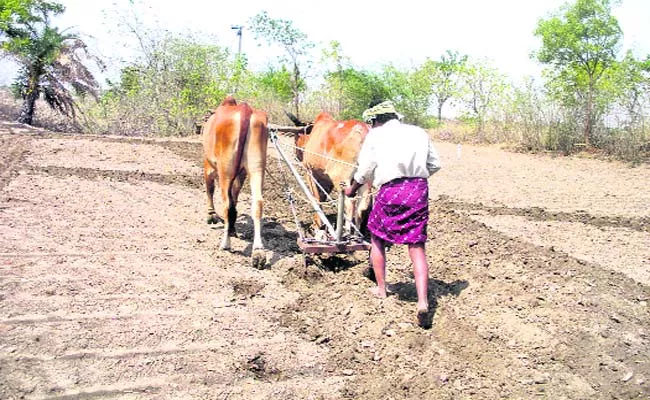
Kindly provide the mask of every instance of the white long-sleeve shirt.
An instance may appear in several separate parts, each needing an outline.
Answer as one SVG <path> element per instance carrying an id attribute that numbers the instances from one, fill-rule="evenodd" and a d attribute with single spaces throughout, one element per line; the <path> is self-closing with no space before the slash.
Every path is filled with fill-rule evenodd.
<path id="1" fill-rule="evenodd" d="M 394 179 L 405 177 L 418 177 L 427 178 L 441 168 L 440 158 L 433 144 L 426 131 L 419 127 L 402 123 L 397 120 L 390 120 L 382 125 L 369 131 L 360 150 L 357 170 L 354 175 L 354 180 L 362 184 L 372 179 L 373 186 L 378 187 Z"/>

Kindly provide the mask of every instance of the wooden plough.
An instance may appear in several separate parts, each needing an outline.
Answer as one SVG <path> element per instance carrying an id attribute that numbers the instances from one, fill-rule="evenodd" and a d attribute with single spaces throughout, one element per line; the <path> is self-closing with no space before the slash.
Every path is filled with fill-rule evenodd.
<path id="1" fill-rule="evenodd" d="M 345 234 L 343 228 L 345 221 L 344 210 L 345 196 L 343 192 L 343 185 L 339 185 L 339 195 L 337 201 L 337 216 L 335 225 L 329 221 L 320 204 L 310 191 L 302 176 L 296 169 L 290 158 L 286 155 L 278 141 L 277 133 L 301 133 L 305 131 L 305 127 L 294 127 L 276 126 L 269 124 L 269 137 L 281 159 L 288 168 L 298 184 L 306 198 L 325 226 L 325 232 L 321 231 L 319 237 L 307 237 L 302 230 L 298 221 L 293 196 L 287 186 L 287 197 L 291 207 L 298 230 L 298 238 L 297 243 L 303 254 L 324 254 L 351 253 L 351 252 L 370 249 L 370 244 L 364 239 L 358 228 L 352 224 L 355 232 Z"/>

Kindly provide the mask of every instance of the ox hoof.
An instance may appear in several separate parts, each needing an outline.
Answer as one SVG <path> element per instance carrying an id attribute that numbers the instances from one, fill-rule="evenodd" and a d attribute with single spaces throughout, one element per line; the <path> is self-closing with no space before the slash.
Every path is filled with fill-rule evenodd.
<path id="1" fill-rule="evenodd" d="M 206 220 L 207 224 L 217 224 L 221 222 L 221 219 L 215 214 L 208 214 L 208 216 Z"/>
<path id="2" fill-rule="evenodd" d="M 253 268 L 258 269 L 265 269 L 266 265 L 266 255 L 264 251 L 262 250 L 254 250 L 251 256 L 251 264 Z"/>
<path id="3" fill-rule="evenodd" d="M 219 248 L 219 249 L 224 251 L 226 250 L 230 250 L 231 244 L 230 246 L 230 241 L 228 236 L 226 236 L 221 242 Z"/>

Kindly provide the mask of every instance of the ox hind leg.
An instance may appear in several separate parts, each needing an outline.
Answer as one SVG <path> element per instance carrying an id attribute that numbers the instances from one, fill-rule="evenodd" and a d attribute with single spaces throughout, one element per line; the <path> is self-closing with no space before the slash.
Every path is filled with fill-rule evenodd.
<path id="1" fill-rule="evenodd" d="M 327 194 L 332 191 L 333 185 L 329 177 L 319 170 L 315 169 L 310 169 L 310 176 L 308 176 L 308 184 L 311 192 L 316 201 L 323 203 L 327 198 Z M 316 232 L 325 228 L 325 222 L 321 220 L 320 216 L 315 212 L 313 215 L 313 227 Z"/>
<path id="2" fill-rule="evenodd" d="M 264 248 L 261 233 L 261 220 L 263 212 L 263 196 L 262 192 L 264 176 L 264 169 L 251 171 L 250 176 L 251 198 L 251 216 L 253 220 L 254 226 L 253 251 L 258 250 L 263 250 Z"/>
<path id="3" fill-rule="evenodd" d="M 254 235 L 252 247 L 251 264 L 253 268 L 264 269 L 266 265 L 266 255 L 264 251 L 264 246 L 261 234 L 263 207 L 263 195 L 262 191 L 264 182 L 264 158 L 252 161 L 255 161 L 248 165 L 254 167 L 249 170 L 250 177 L 251 199 L 251 215 L 254 226 Z"/>
<path id="4" fill-rule="evenodd" d="M 230 236 L 235 234 L 235 224 L 237 215 L 236 208 L 236 204 L 232 196 L 232 187 L 237 179 L 233 175 L 232 171 L 219 171 L 220 190 L 222 199 L 222 214 L 224 217 L 224 229 L 222 239 L 220 246 L 221 251 L 230 249 Z"/>
<path id="5" fill-rule="evenodd" d="M 372 206 L 371 186 L 367 184 L 363 184 L 359 189 L 355 198 L 353 198 L 353 205 L 351 208 L 351 213 L 352 217 L 350 222 L 356 226 L 359 231 L 363 236 L 367 236 L 367 222 Z M 352 233 L 349 230 L 348 233 Z"/>
<path id="6" fill-rule="evenodd" d="M 253 267 L 261 269 L 265 267 L 266 263 L 266 257 L 261 233 L 262 225 L 263 203 L 263 190 L 268 143 L 267 116 L 263 113 L 255 112 L 251 118 L 251 123 L 249 140 L 247 144 L 245 166 L 250 177 L 249 183 L 251 190 L 251 215 L 254 226 L 254 233 L 251 262 Z"/>
<path id="7" fill-rule="evenodd" d="M 214 205 L 214 198 L 216 171 L 212 166 L 207 159 L 204 162 L 204 180 L 206 189 L 207 201 L 207 224 L 216 224 L 221 220 L 216 213 Z"/>
<path id="8" fill-rule="evenodd" d="M 352 226 L 357 224 L 356 216 L 357 204 L 357 198 L 347 198 L 347 196 L 344 200 L 344 217 L 345 221 L 344 226 L 344 234 L 349 235 L 354 234 Z M 344 194 L 340 193 L 339 195 L 345 196 Z"/>
<path id="9" fill-rule="evenodd" d="M 314 179 L 310 176 L 307 180 L 308 185 L 311 193 L 317 202 L 321 202 L 324 200 L 321 197 L 317 187 L 315 184 Z M 321 228 L 322 223 L 318 213 L 314 213 L 312 219 L 312 226 L 315 231 Z"/>
<path id="10" fill-rule="evenodd" d="M 231 194 L 231 206 L 228 211 L 229 219 L 234 222 L 229 226 L 229 230 L 228 232 L 229 236 L 237 237 L 237 234 L 235 224 L 237 217 L 237 212 L 236 207 L 238 200 L 239 195 L 247 176 L 247 173 L 245 169 L 242 169 L 238 174 L 233 181 L 230 192 Z"/>

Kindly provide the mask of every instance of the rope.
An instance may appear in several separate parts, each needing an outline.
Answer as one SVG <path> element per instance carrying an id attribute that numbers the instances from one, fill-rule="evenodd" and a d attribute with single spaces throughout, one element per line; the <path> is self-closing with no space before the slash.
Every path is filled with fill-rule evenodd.
<path id="1" fill-rule="evenodd" d="M 356 169 L 359 165 L 350 163 L 340 160 L 334 158 L 321 153 L 314 152 L 307 150 L 303 147 L 299 147 L 294 145 L 288 144 L 278 144 L 282 146 L 291 148 L 295 150 L 300 150 L 304 152 L 338 163 L 349 166 Z"/>
<path id="2" fill-rule="evenodd" d="M 294 219 L 294 221 L 299 238 L 302 242 L 304 239 L 304 233 L 300 224 L 295 207 L 293 198 L 292 194 L 293 190 L 289 185 L 285 174 L 282 174 L 283 178 L 287 201 L 289 202 L 290 206 Z M 279 157 L 277 159 L 278 165 L 280 170 L 283 170 L 284 168 Z M 276 138 L 273 144 L 278 145 L 279 144 Z M 304 201 L 308 201 L 307 200 L 303 198 Z"/>
<path id="3" fill-rule="evenodd" d="M 325 196 L 326 196 L 327 200 L 326 202 L 318 202 L 321 204 L 325 204 L 336 203 L 336 200 L 331 197 L 328 192 L 327 192 L 313 175 L 312 171 L 301 163 L 299 162 L 295 162 L 298 166 L 305 170 L 309 175 L 311 179 L 311 183 L 312 181 Z"/>
<path id="4" fill-rule="evenodd" d="M 310 170 L 306 167 L 299 161 L 294 157 L 294 165 L 298 165 L 309 173 L 314 182 L 325 195 L 328 199 L 328 202 L 333 202 L 334 204 L 337 200 L 332 198 L 324 189 L 318 182 L 314 177 Z M 326 155 L 320 153 L 310 152 L 310 153 L 321 157 L 327 159 L 344 164 L 350 166 L 356 167 L 356 165 L 343 161 L 337 160 Z M 307 151 L 303 148 L 293 145 L 282 144 L 278 143 L 278 145 L 284 148 L 288 148 L 302 150 Z M 362 196 L 357 196 L 358 200 L 359 199 L 372 196 L 371 190 L 368 193 Z M 321 202 L 321 204 L 326 204 L 325 202 Z"/>
<path id="5" fill-rule="evenodd" d="M 312 180 L 320 190 L 326 197 L 327 201 L 323 202 L 319 202 L 319 204 L 324 205 L 329 205 L 331 206 L 336 204 L 338 200 L 333 198 L 319 183 L 317 179 L 313 175 L 312 171 L 310 169 L 303 165 L 303 163 L 297 160 L 294 154 L 294 160 L 293 164 L 298 166 L 307 172 L 312 179 Z M 372 197 L 373 195 L 372 191 L 368 191 L 368 193 L 360 196 L 356 196 L 357 199 L 363 199 L 367 197 Z M 292 146 L 278 143 L 278 146 L 285 148 L 302 149 L 297 146 Z M 321 156 L 325 158 L 329 157 L 322 154 L 314 153 Z M 345 164 L 353 165 L 342 161 L 338 161 Z M 307 201 L 303 196 L 303 200 Z"/>
<path id="6" fill-rule="evenodd" d="M 301 200 L 306 203 L 310 203 L 310 201 L 303 195 L 294 189 L 289 187 L 288 190 Z M 283 182 L 279 182 L 279 180 L 275 178 L 268 168 L 265 168 L 266 172 L 273 181 L 277 184 L 281 186 L 287 186 L 287 184 Z M 331 201 L 323 202 L 319 202 L 320 205 L 331 205 L 336 201 L 332 199 Z M 296 164 L 304 168 L 300 163 L 294 163 Z M 277 163 L 280 164 L 280 169 L 282 169 L 281 163 L 279 162 Z M 284 180 L 286 181 L 286 177 Z M 322 191 L 323 190 L 321 186 Z"/>

